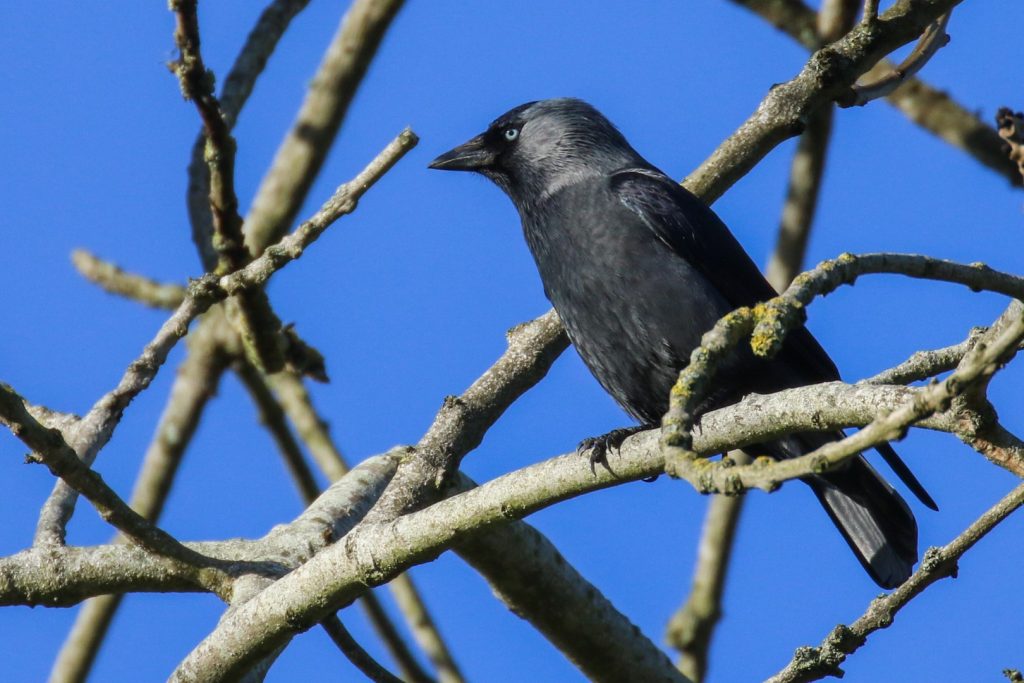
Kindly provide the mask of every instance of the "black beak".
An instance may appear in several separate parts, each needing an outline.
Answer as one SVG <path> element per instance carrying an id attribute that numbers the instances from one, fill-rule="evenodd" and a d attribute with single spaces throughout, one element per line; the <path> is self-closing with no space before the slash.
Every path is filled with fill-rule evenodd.
<path id="1" fill-rule="evenodd" d="M 495 154 L 486 147 L 483 135 L 479 135 L 459 146 L 439 156 L 430 163 L 428 167 L 432 169 L 447 170 L 477 171 L 490 165 L 495 161 Z"/>

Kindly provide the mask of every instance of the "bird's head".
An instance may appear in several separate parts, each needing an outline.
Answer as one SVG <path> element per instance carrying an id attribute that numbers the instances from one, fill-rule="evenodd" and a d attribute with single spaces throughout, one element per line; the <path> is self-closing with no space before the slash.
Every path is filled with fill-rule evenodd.
<path id="1" fill-rule="evenodd" d="M 472 171 L 483 174 L 498 185 L 520 206 L 552 193 L 559 188 L 591 175 L 603 175 L 627 166 L 643 162 L 621 134 L 603 115 L 590 105 L 578 99 L 560 98 L 527 103 L 508 111 L 493 122 L 486 131 L 436 158 L 429 166 L 434 169 Z"/>

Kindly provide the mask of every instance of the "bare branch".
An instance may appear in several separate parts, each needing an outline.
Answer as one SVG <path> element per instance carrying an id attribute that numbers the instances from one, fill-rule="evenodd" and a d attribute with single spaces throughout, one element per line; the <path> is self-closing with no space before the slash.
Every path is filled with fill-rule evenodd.
<path id="1" fill-rule="evenodd" d="M 256 369 L 241 361 L 237 370 L 259 409 L 262 421 L 271 433 L 306 504 L 316 499 L 321 492 L 285 420 L 285 413 L 272 394 L 264 378 Z M 440 680 L 446 683 L 456 683 L 462 679 L 451 656 L 410 577 L 403 574 L 388 584 L 398 600 L 401 611 L 406 617 L 414 635 L 440 673 Z M 360 600 L 378 632 L 406 675 L 415 680 L 429 680 L 407 649 L 374 595 L 368 591 Z M 331 624 L 329 619 L 321 624 L 337 645 L 339 623 Z M 302 382 L 294 375 L 290 375 L 300 387 Z"/>
<path id="2" fill-rule="evenodd" d="M 269 432 L 283 457 L 287 468 L 305 504 L 309 504 L 317 498 L 322 491 L 306 461 L 301 449 L 288 425 L 283 411 L 277 402 L 260 372 L 242 359 L 237 360 L 234 368 L 258 408 L 260 421 Z"/>
<path id="3" fill-rule="evenodd" d="M 199 569 L 213 567 L 211 560 L 185 547 L 167 533 L 151 524 L 131 509 L 98 475 L 82 462 L 57 430 L 44 427 L 26 410 L 25 401 L 7 385 L 0 384 L 0 421 L 33 451 L 31 459 L 46 465 L 52 473 L 87 498 L 104 519 L 141 546 L 153 552 L 191 566 L 199 577 Z"/>
<path id="4" fill-rule="evenodd" d="M 851 88 L 850 93 L 837 99 L 837 103 L 843 107 L 862 106 L 871 101 L 888 95 L 914 75 L 934 56 L 936 52 L 947 44 L 951 38 L 945 33 L 951 13 L 946 13 L 927 28 L 912 52 L 899 66 L 879 78 L 863 83 L 854 84 Z"/>
<path id="5" fill-rule="evenodd" d="M 341 452 L 332 439 L 326 422 L 322 419 L 313 406 L 311 397 L 301 378 L 290 372 L 272 374 L 266 378 L 299 437 L 305 444 L 318 467 L 330 481 L 335 481 L 350 470 Z"/>
<path id="6" fill-rule="evenodd" d="M 877 444 L 902 438 L 908 427 L 924 417 L 947 409 L 954 398 L 967 392 L 973 385 L 986 382 L 1016 351 L 1024 338 L 1024 307 L 1016 306 L 1017 316 L 1012 323 L 965 355 L 955 372 L 942 382 L 931 384 L 895 410 L 881 414 L 861 430 L 839 441 L 828 443 L 811 452 L 796 458 L 773 462 L 761 457 L 754 464 L 736 466 L 728 461 L 712 464 L 681 448 L 668 446 L 666 458 L 666 472 L 688 481 L 702 492 L 736 493 L 744 489 L 755 487 L 768 491 L 775 490 L 782 481 L 828 471 L 847 459 Z"/>
<path id="7" fill-rule="evenodd" d="M 189 342 L 189 353 L 179 370 L 166 405 L 146 454 L 129 505 L 143 517 L 153 523 L 158 520 L 185 451 L 197 427 L 204 407 L 215 392 L 220 377 L 227 365 L 227 358 L 220 348 L 217 328 L 226 327 L 226 321 L 211 319 Z M 85 681 L 121 600 L 122 595 L 114 594 L 91 598 L 77 614 L 74 625 L 59 652 L 51 671 L 51 679 L 68 682 Z"/>
<path id="8" fill-rule="evenodd" d="M 1001 175 L 1014 185 L 1022 185 L 1021 176 L 1002 150 L 1002 143 L 996 131 L 945 93 L 912 76 L 899 88 L 887 96 L 887 101 L 915 123 L 952 145 L 967 152 L 980 163 Z M 817 13 L 800 0 L 732 0 L 756 13 L 809 50 L 818 50 L 821 44 L 816 25 Z M 896 66 L 883 59 L 865 74 L 865 78 L 871 79 L 893 70 Z"/>
<path id="9" fill-rule="evenodd" d="M 462 458 L 480 443 L 485 433 L 515 400 L 544 377 L 554 360 L 569 344 L 555 311 L 550 311 L 539 318 L 511 329 L 507 334 L 508 347 L 501 357 L 459 397 L 447 396 L 433 422 L 415 448 L 416 457 L 408 458 L 403 464 L 384 497 L 371 514 L 373 522 L 388 521 L 437 498 L 446 479 L 455 473 Z"/>
<path id="10" fill-rule="evenodd" d="M 242 269 L 220 278 L 206 276 L 192 283 L 187 297 L 160 329 L 138 359 L 131 363 L 116 388 L 101 398 L 81 421 L 70 439 L 71 445 L 86 465 L 91 465 L 98 452 L 109 440 L 124 410 L 134 397 L 149 385 L 177 341 L 185 335 L 191 322 L 215 303 L 249 288 L 261 286 L 279 269 L 302 254 L 335 220 L 354 210 L 359 198 L 389 170 L 418 140 L 408 128 L 400 134 L 361 172 L 351 181 L 341 186 L 313 217 Z M 77 493 L 59 482 L 42 510 L 36 534 L 36 543 L 63 544 L 65 526 L 73 511 Z"/>
<path id="11" fill-rule="evenodd" d="M 388 671 L 369 655 L 358 643 L 344 626 L 337 616 L 330 616 L 322 622 L 323 627 L 333 641 L 350 661 L 354 665 L 371 681 L 375 683 L 403 683 L 400 679 Z"/>
<path id="12" fill-rule="evenodd" d="M 684 681 L 660 648 L 653 643 L 594 586 L 563 557 L 552 543 L 533 527 L 523 521 L 500 525 L 487 533 L 472 535 L 454 547 L 455 552 L 487 579 L 496 595 L 512 612 L 527 620 L 591 680 L 616 681 Z M 476 485 L 463 474 L 458 485 L 463 491 Z"/>
<path id="13" fill-rule="evenodd" d="M 775 249 L 766 270 L 766 278 L 777 291 L 782 291 L 803 268 L 807 245 L 817 206 L 831 130 L 833 111 L 832 105 L 826 105 L 810 116 L 806 129 L 801 136 L 791 166 L 789 183 Z"/>
<path id="14" fill-rule="evenodd" d="M 745 500 L 744 496 L 715 495 L 709 502 L 702 529 L 690 592 L 684 605 L 672 616 L 666 631 L 666 641 L 680 652 L 679 670 L 696 683 L 705 680 L 711 640 L 716 626 L 722 614 L 721 604 L 736 531 Z M 745 455 L 740 451 L 730 452 L 730 457 L 741 462 Z"/>
<path id="15" fill-rule="evenodd" d="M 939 349 L 915 352 L 909 359 L 897 366 L 884 371 L 862 381 L 863 383 L 878 384 L 908 384 L 912 382 L 930 378 L 943 372 L 955 369 L 967 352 L 974 347 L 980 337 L 986 332 L 987 328 L 977 327 L 972 329 L 967 339 L 960 343 Z"/>
<path id="16" fill-rule="evenodd" d="M 126 272 L 114 264 L 103 260 L 85 250 L 77 249 L 71 254 L 72 262 L 81 275 L 91 282 L 98 285 L 108 292 L 121 295 L 154 308 L 174 309 L 179 306 L 186 295 L 186 288 L 174 283 L 160 283 L 140 275 Z"/>
<path id="17" fill-rule="evenodd" d="M 1024 114 L 1014 112 L 1007 108 L 1001 108 L 996 117 L 999 135 L 1009 146 L 1009 159 L 1016 163 L 1021 176 L 1024 176 Z"/>
<path id="18" fill-rule="evenodd" d="M 796 683 L 818 680 L 827 676 L 842 676 L 840 666 L 847 656 L 861 647 L 872 633 L 888 627 L 901 609 L 930 585 L 944 578 L 957 576 L 959 558 L 1009 515 L 1024 504 L 1024 484 L 1020 484 L 951 542 L 940 548 L 930 548 L 926 553 L 917 571 L 896 590 L 873 600 L 864 614 L 849 626 L 841 625 L 832 630 L 818 647 L 802 647 L 798 649 L 790 663 L 772 678 L 768 679 L 769 683 Z"/>
<path id="19" fill-rule="evenodd" d="M 220 104 L 214 93 L 214 76 L 205 66 L 200 49 L 200 38 L 197 14 L 197 0 L 170 0 L 170 10 L 175 13 L 176 23 L 174 38 L 180 53 L 180 59 L 171 66 L 178 78 L 183 96 L 194 103 L 202 120 L 206 141 L 204 156 L 208 167 L 210 184 L 209 201 L 212 213 L 213 245 L 218 257 L 218 272 L 225 273 L 241 267 L 248 259 L 242 232 L 242 220 L 238 210 L 238 201 L 234 185 L 235 141 L 221 111 Z"/>
<path id="20" fill-rule="evenodd" d="M 114 543 L 97 547 L 37 546 L 12 556 L 0 558 L 0 605 L 70 606 L 95 595 L 136 591 L 187 591 L 210 590 L 198 583 L 191 567 L 151 553 L 133 544 Z M 227 574 L 236 581 L 278 577 L 299 566 L 332 542 L 346 534 L 366 513 L 377 500 L 397 468 L 400 452 L 396 451 L 366 459 L 331 487 L 291 523 L 275 527 L 262 538 L 254 541 L 239 539 L 185 544 L 190 550 L 221 561 Z"/>
<path id="21" fill-rule="evenodd" d="M 670 396 L 670 408 L 663 421 L 663 432 L 666 447 L 674 450 L 670 462 L 681 467 L 678 473 L 688 472 L 694 456 L 689 450 L 690 428 L 696 415 L 701 411 L 706 389 L 713 378 L 721 360 L 729 355 L 743 339 L 749 336 L 752 349 L 757 356 L 770 357 L 778 352 L 789 329 L 803 322 L 807 307 L 815 297 L 832 291 L 844 284 L 851 284 L 861 275 L 869 273 L 896 273 L 914 277 L 958 283 L 977 291 L 986 290 L 1024 299 L 1024 279 L 994 270 L 982 264 L 965 265 L 917 255 L 879 254 L 860 255 L 844 254 L 836 259 L 822 262 L 814 269 L 798 276 L 784 294 L 753 308 L 740 308 L 724 316 L 702 339 L 701 346 L 694 350 L 689 363 L 681 372 Z"/>
<path id="22" fill-rule="evenodd" d="M 440 683 L 462 683 L 464 678 L 449 648 L 443 638 L 410 574 L 406 572 L 397 576 L 387 585 L 412 632 L 413 637 L 436 670 Z"/>
<path id="23" fill-rule="evenodd" d="M 263 179 L 246 220 L 246 230 L 249 250 L 258 255 L 266 245 L 276 242 L 294 220 L 329 150 L 354 95 L 392 20 L 403 4 L 403 0 L 356 0 L 346 14 L 311 84 L 296 121 L 277 152 L 271 168 Z"/>
<path id="24" fill-rule="evenodd" d="M 223 118 L 229 129 L 233 127 L 259 76 L 293 18 L 308 5 L 309 0 L 273 0 L 264 10 L 245 42 L 223 84 L 220 100 Z M 187 203 L 194 242 L 199 251 L 204 270 L 211 271 L 216 267 L 217 255 L 213 248 L 212 218 L 209 199 L 210 189 L 209 171 L 204 158 L 205 137 L 201 132 L 194 144 L 188 171 L 189 181 Z"/>
<path id="25" fill-rule="evenodd" d="M 917 38 L 929 24 L 956 5 L 961 0 L 900 0 L 884 15 L 884 20 L 870 26 L 861 24 L 839 40 L 813 54 L 800 73 L 791 81 L 775 86 L 745 123 L 724 142 L 687 180 L 687 187 L 709 202 L 722 194 L 726 188 L 746 173 L 780 142 L 802 132 L 804 118 L 820 107 L 835 100 L 884 55 Z"/>

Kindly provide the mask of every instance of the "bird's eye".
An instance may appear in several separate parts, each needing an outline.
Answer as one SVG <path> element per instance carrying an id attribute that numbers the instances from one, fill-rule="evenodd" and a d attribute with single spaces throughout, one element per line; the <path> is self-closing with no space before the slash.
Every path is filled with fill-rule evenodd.
<path id="1" fill-rule="evenodd" d="M 506 140 L 511 141 L 516 140 L 519 135 L 519 130 L 516 128 L 507 128 L 504 132 L 504 136 Z"/>

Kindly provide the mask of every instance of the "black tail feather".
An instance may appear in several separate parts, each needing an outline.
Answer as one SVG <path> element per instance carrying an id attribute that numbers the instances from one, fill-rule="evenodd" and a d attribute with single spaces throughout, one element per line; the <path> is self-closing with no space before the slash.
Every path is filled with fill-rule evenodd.
<path id="1" fill-rule="evenodd" d="M 917 478 L 888 442 L 877 446 L 876 449 L 893 471 L 922 504 L 935 511 L 939 510 L 938 506 Z"/>
<path id="2" fill-rule="evenodd" d="M 917 561 L 917 527 L 915 518 L 904 500 L 866 461 L 859 457 L 842 470 L 806 480 L 865 569 L 881 587 L 891 589 L 901 584 L 910 576 Z"/>

